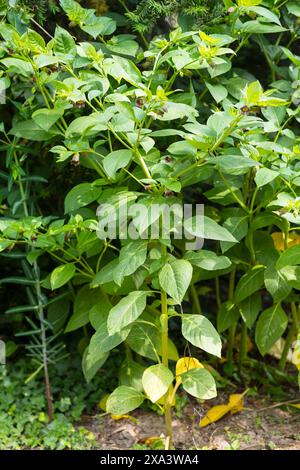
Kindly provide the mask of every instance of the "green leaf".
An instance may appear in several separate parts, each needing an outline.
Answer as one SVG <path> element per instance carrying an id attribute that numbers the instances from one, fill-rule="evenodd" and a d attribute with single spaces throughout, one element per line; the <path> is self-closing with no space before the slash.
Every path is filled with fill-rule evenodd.
<path id="1" fill-rule="evenodd" d="M 88 351 L 88 348 L 86 348 L 83 355 L 82 362 L 82 367 L 83 373 L 85 378 L 88 383 L 91 381 L 98 371 L 106 361 L 109 355 L 108 353 L 107 353 L 100 355 L 99 354 L 97 358 L 91 356 Z"/>
<path id="2" fill-rule="evenodd" d="M 262 23 L 256 20 L 252 20 L 254 21 L 248 21 L 242 24 L 241 31 L 242 33 L 253 34 L 265 34 L 270 33 L 274 34 L 280 32 L 286 31 L 286 29 L 281 26 L 274 24 L 266 23 Z"/>
<path id="3" fill-rule="evenodd" d="M 75 119 L 71 122 L 66 132 L 66 138 L 72 137 L 74 135 L 93 135 L 100 131 L 107 130 L 107 122 L 105 122 L 105 114 L 103 113 L 95 112 L 87 116 L 82 116 Z"/>
<path id="4" fill-rule="evenodd" d="M 5 58 L 0 61 L 8 70 L 6 70 L 10 73 L 18 74 L 28 78 L 28 77 L 33 75 L 34 73 L 33 67 L 29 61 L 27 61 L 15 58 Z"/>
<path id="5" fill-rule="evenodd" d="M 173 375 L 171 371 L 167 367 L 162 364 L 158 364 L 149 367 L 144 371 L 142 379 L 143 387 L 146 394 L 149 399 L 154 403 L 158 401 L 162 397 L 166 394 L 167 391 L 173 380 Z"/>
<path id="6" fill-rule="evenodd" d="M 279 270 L 287 266 L 292 266 L 300 264 L 300 245 L 296 245 L 289 248 L 282 253 L 278 260 L 276 264 L 276 268 Z"/>
<path id="7" fill-rule="evenodd" d="M 15 241 L 13 240 L 9 240 L 3 239 L 1 240 L 0 241 L 0 252 L 4 251 L 6 249 L 15 243 Z"/>
<path id="8" fill-rule="evenodd" d="M 54 300 L 47 308 L 47 314 L 48 320 L 51 324 L 54 334 L 59 333 L 65 325 L 70 309 L 70 300 L 69 296 L 60 297 L 62 296 L 57 296 Z M 61 294 L 64 295 L 66 294 Z"/>
<path id="9" fill-rule="evenodd" d="M 232 242 L 238 242 L 229 231 L 225 228 L 221 226 L 216 222 L 212 219 L 206 216 L 198 216 L 197 218 L 193 217 L 189 219 L 184 222 L 184 226 L 188 233 L 198 238 Z"/>
<path id="10" fill-rule="evenodd" d="M 91 289 L 86 285 L 80 289 L 76 296 L 74 303 L 74 309 L 73 314 L 70 319 L 68 323 L 65 331 L 68 332 L 75 330 L 83 326 L 89 322 L 89 313 L 96 303 L 101 305 L 102 299 L 102 294 L 99 288 Z"/>
<path id="11" fill-rule="evenodd" d="M 159 356 L 161 356 L 161 335 L 159 330 L 156 326 L 149 323 L 144 323 L 134 323 L 131 328 L 131 330 L 126 340 L 127 343 L 132 350 L 138 354 L 144 357 L 157 361 Z M 168 345 L 168 355 L 170 360 L 178 361 L 179 356 L 176 347 L 173 342 L 169 338 Z"/>
<path id="12" fill-rule="evenodd" d="M 181 375 L 182 383 L 184 390 L 194 397 L 201 399 L 210 399 L 215 398 L 217 394 L 215 381 L 212 375 L 206 369 L 202 368 L 197 369 L 195 368 Z"/>
<path id="13" fill-rule="evenodd" d="M 262 187 L 271 182 L 279 176 L 279 173 L 275 171 L 271 170 L 267 168 L 259 168 L 256 174 L 255 179 L 255 180 L 257 187 Z"/>
<path id="14" fill-rule="evenodd" d="M 258 162 L 250 158 L 238 155 L 223 155 L 212 159 L 218 169 L 223 172 L 232 175 L 239 175 L 247 173 L 249 169 L 258 165 Z"/>
<path id="15" fill-rule="evenodd" d="M 96 187 L 91 183 L 82 183 L 73 187 L 68 193 L 65 199 L 65 213 L 72 212 L 91 203 L 100 197 L 102 191 L 101 187 Z"/>
<path id="16" fill-rule="evenodd" d="M 298 17 L 300 17 L 300 4 L 299 6 L 298 1 L 289 1 L 286 7 L 290 13 Z"/>
<path id="17" fill-rule="evenodd" d="M 188 261 L 184 260 L 176 260 L 168 263 L 163 267 L 159 274 L 159 282 L 162 289 L 177 303 L 181 303 L 188 288 L 190 284 L 192 276 L 193 270 L 191 265 Z"/>
<path id="18" fill-rule="evenodd" d="M 74 264 L 72 263 L 68 263 L 54 269 L 51 274 L 50 279 L 51 286 L 52 290 L 57 289 L 61 287 L 67 283 L 74 275 L 76 270 Z"/>
<path id="19" fill-rule="evenodd" d="M 253 326 L 259 313 L 262 309 L 262 303 L 261 296 L 256 294 L 253 294 L 242 301 L 239 305 L 240 312 L 243 319 L 249 329 Z"/>
<path id="20" fill-rule="evenodd" d="M 143 312 L 146 306 L 147 292 L 141 291 L 135 291 L 120 300 L 111 310 L 109 314 L 108 319 L 107 325 L 108 331 L 111 335 L 120 331 L 125 327 L 135 321 Z"/>
<path id="21" fill-rule="evenodd" d="M 113 334 L 109 333 L 107 328 L 108 312 L 102 309 L 102 303 L 99 303 L 92 308 L 90 313 L 94 315 L 98 313 L 99 318 L 96 332 L 92 335 L 91 340 L 89 346 L 89 354 L 97 359 L 99 355 L 102 355 L 110 351 L 116 347 L 124 341 L 127 337 L 130 331 L 130 327 L 125 328 L 117 333 Z"/>
<path id="22" fill-rule="evenodd" d="M 271 348 L 277 340 L 281 337 L 284 332 L 286 328 L 288 323 L 288 319 L 280 304 L 278 303 L 269 308 L 263 312 L 260 316 L 256 326 L 255 335 L 255 340 L 259 350 L 262 355 L 265 355 Z"/>
<path id="23" fill-rule="evenodd" d="M 280 271 L 280 273 L 286 280 L 291 287 L 297 290 L 300 290 L 300 266 L 287 266 Z"/>
<path id="24" fill-rule="evenodd" d="M 119 150 L 112 152 L 105 157 L 103 161 L 103 166 L 105 171 L 108 176 L 114 179 L 118 170 L 127 166 L 131 160 L 133 155 L 131 150 L 125 149 L 121 149 L 123 150 Z"/>
<path id="25" fill-rule="evenodd" d="M 48 132 L 44 130 L 32 119 L 32 120 L 23 121 L 16 123 L 8 133 L 14 135 L 17 137 L 26 139 L 34 141 L 46 141 L 52 138 L 55 134 Z"/>
<path id="26" fill-rule="evenodd" d="M 107 322 L 107 319 L 110 309 L 111 311 L 112 305 L 106 297 L 104 297 L 101 302 L 101 304 L 97 304 L 90 310 L 89 315 L 89 319 L 91 324 L 95 330 L 99 330 L 98 329 L 103 326 L 103 321 Z"/>
<path id="27" fill-rule="evenodd" d="M 247 8 L 248 11 L 256 13 L 257 15 L 267 19 L 268 20 L 280 26 L 281 26 L 281 24 L 279 18 L 273 12 L 266 8 L 258 6 L 251 6 Z"/>
<path id="28" fill-rule="evenodd" d="M 265 266 L 262 265 L 258 265 L 253 267 L 244 275 L 242 277 L 239 281 L 236 287 L 235 294 L 235 300 L 237 304 L 252 294 L 257 291 L 263 286 L 264 280 L 264 274 Z"/>
<path id="29" fill-rule="evenodd" d="M 76 45 L 74 40 L 70 33 L 63 28 L 59 26 L 56 26 L 54 38 L 54 51 L 56 55 L 60 55 L 64 58 L 69 58 L 67 59 L 74 58 L 76 55 Z"/>
<path id="30" fill-rule="evenodd" d="M 217 326 L 218 332 L 223 333 L 221 332 L 225 331 L 237 321 L 239 317 L 239 312 L 237 306 L 231 301 L 227 301 L 222 304 L 218 312 L 217 321 Z"/>
<path id="31" fill-rule="evenodd" d="M 57 121 L 64 114 L 64 110 L 62 109 L 57 109 L 55 108 L 50 110 L 47 108 L 41 108 L 43 109 L 39 109 L 32 114 L 32 118 L 33 120 L 39 127 L 47 132 Z"/>
<path id="32" fill-rule="evenodd" d="M 206 250 L 201 250 L 196 252 L 192 251 L 187 251 L 184 257 L 192 264 L 198 267 L 209 271 L 220 270 L 228 268 L 231 264 L 230 259 L 224 256 L 219 256 L 214 252 Z"/>
<path id="33" fill-rule="evenodd" d="M 145 263 L 147 255 L 148 240 L 136 240 L 131 242 L 130 242 L 121 249 L 119 257 L 119 262 L 116 268 L 113 273 L 114 280 L 118 285 L 122 284 L 124 277 L 128 276 L 136 272 L 137 269 Z"/>
<path id="34" fill-rule="evenodd" d="M 209 91 L 213 97 L 216 102 L 218 103 L 220 102 L 227 97 L 228 93 L 227 89 L 222 85 L 220 84 L 210 84 L 210 83 L 206 81 L 205 83 Z"/>
<path id="35" fill-rule="evenodd" d="M 218 333 L 212 324 L 207 318 L 202 315 L 195 315 L 184 314 L 182 317 L 182 333 L 185 339 L 195 346 L 198 347 L 207 352 L 218 357 L 221 357 L 221 350 L 222 346 L 219 334 Z"/>
<path id="36" fill-rule="evenodd" d="M 143 403 L 145 396 L 131 387 L 125 386 L 123 385 L 116 388 L 113 393 L 109 396 L 106 404 L 106 408 L 107 412 L 116 415 L 120 415 L 125 414 L 139 407 Z"/>
<path id="37" fill-rule="evenodd" d="M 264 275 L 264 282 L 267 290 L 272 296 L 275 303 L 285 299 L 291 292 L 292 288 L 284 277 L 279 270 L 278 272 L 274 265 L 270 264 L 266 269 Z"/>
<path id="38" fill-rule="evenodd" d="M 235 216 L 227 218 L 223 225 L 236 240 L 239 241 L 243 239 L 247 235 L 248 231 L 248 216 L 242 216 L 240 217 Z M 222 253 L 224 253 L 230 249 L 236 243 L 232 242 L 221 241 L 220 245 L 221 247 Z"/>
<path id="39" fill-rule="evenodd" d="M 115 31 L 116 27 L 116 23 L 113 19 L 108 17 L 103 16 L 101 17 L 93 17 L 91 21 L 88 21 L 85 25 L 81 26 L 81 29 L 86 32 L 90 35 L 95 39 L 99 36 L 110 35 Z"/>
<path id="40" fill-rule="evenodd" d="M 119 377 L 119 381 L 120 385 L 125 385 L 131 387 L 140 392 L 143 392 L 142 378 L 145 368 L 145 367 L 138 363 L 130 359 L 126 359 L 122 364 L 120 368 Z"/>

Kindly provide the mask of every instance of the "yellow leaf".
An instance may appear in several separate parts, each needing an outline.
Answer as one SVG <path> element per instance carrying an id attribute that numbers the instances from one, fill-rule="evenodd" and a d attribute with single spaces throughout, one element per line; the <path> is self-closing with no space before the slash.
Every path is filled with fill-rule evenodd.
<path id="1" fill-rule="evenodd" d="M 294 408 L 300 409 L 300 404 L 291 404 L 291 406 L 296 407 Z"/>
<path id="2" fill-rule="evenodd" d="M 244 399 L 243 401 L 244 393 L 242 394 L 234 394 L 230 395 L 228 404 L 231 408 L 230 410 L 231 414 L 234 414 L 242 410 L 244 405 Z"/>
<path id="3" fill-rule="evenodd" d="M 176 367 L 176 371 L 177 381 L 181 383 L 181 379 L 179 376 L 184 373 L 196 368 L 204 368 L 204 367 L 196 358 L 190 357 L 181 357 L 177 362 Z"/>
<path id="4" fill-rule="evenodd" d="M 300 334 L 299 334 L 293 351 L 292 358 L 292 362 L 296 367 L 299 371 L 300 369 Z"/>
<path id="5" fill-rule="evenodd" d="M 200 427 L 204 427 L 220 419 L 229 412 L 231 412 L 231 414 L 235 414 L 243 409 L 243 398 L 247 392 L 246 390 L 243 394 L 234 394 L 230 395 L 228 403 L 225 405 L 217 405 L 211 408 L 203 418 L 200 422 Z"/>
<path id="6" fill-rule="evenodd" d="M 182 357 L 177 361 L 176 368 L 176 376 L 184 373 L 192 369 L 197 368 L 201 368 L 205 367 L 198 361 L 198 359 L 191 357 Z"/>
<path id="7" fill-rule="evenodd" d="M 238 5 L 241 6 L 246 6 L 244 7 L 251 6 L 256 6 L 261 4 L 262 2 L 262 0 L 238 0 Z"/>
<path id="8" fill-rule="evenodd" d="M 270 235 L 272 236 L 275 248 L 279 251 L 284 251 L 285 249 L 284 237 L 282 233 L 283 232 L 275 232 Z M 287 247 L 289 248 L 295 245 L 296 245 L 300 244 L 300 236 L 295 233 L 289 233 L 287 243 Z"/>
<path id="9" fill-rule="evenodd" d="M 228 413 L 230 409 L 228 405 L 218 405 L 213 407 L 212 407 L 202 419 L 200 422 L 200 427 L 204 427 L 220 419 L 226 414 Z"/>
<path id="10" fill-rule="evenodd" d="M 137 419 L 129 415 L 111 415 L 111 418 L 116 421 L 118 421 L 124 419 L 128 419 L 135 423 L 139 422 L 138 421 Z"/>
<path id="11" fill-rule="evenodd" d="M 154 443 L 158 441 L 162 441 L 163 439 L 162 437 L 156 436 L 152 436 L 154 437 L 150 437 L 146 438 L 143 442 L 147 445 L 150 446 Z"/>
<path id="12" fill-rule="evenodd" d="M 103 396 L 98 404 L 98 406 L 101 410 L 106 411 L 106 406 L 107 400 L 109 396 L 109 394 L 107 394 Z"/>
<path id="13" fill-rule="evenodd" d="M 206 34 L 205 32 L 201 31 L 200 31 L 199 35 L 202 40 L 207 43 L 210 44 L 214 45 L 219 43 L 220 41 L 220 39 L 219 38 L 215 38 Z"/>

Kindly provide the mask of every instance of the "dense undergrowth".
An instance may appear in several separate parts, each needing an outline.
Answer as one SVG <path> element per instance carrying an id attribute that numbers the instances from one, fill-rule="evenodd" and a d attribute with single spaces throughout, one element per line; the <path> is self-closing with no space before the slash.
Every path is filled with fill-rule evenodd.
<path id="1" fill-rule="evenodd" d="M 250 0 L 211 2 L 158 1 L 146 2 L 78 2 L 61 0 L 37 11 L 30 2 L 1 2 L 1 99 L 1 220 L 1 334 L 11 361 L 24 350 L 34 365 L 29 378 L 33 384 L 43 373 L 50 426 L 56 427 L 55 380 L 50 371 L 54 364 L 65 364 L 71 351 L 81 358 L 84 378 L 94 387 L 101 374 L 101 385 L 111 393 L 106 404 L 107 413 L 123 414 L 149 402 L 166 415 L 166 448 L 172 447 L 171 416 L 179 387 L 201 401 L 215 397 L 223 378 L 247 385 L 250 362 L 254 376 L 272 357 L 278 359 L 278 380 L 295 381 L 299 363 L 299 292 L 300 288 L 299 141 L 300 86 L 299 29 L 300 7 L 296 1 Z M 111 360 L 119 364 L 118 383 L 110 383 Z M 274 373 L 267 375 L 267 382 L 277 381 Z M 56 436 L 53 447 L 64 447 Z M 78 389 L 87 390 L 83 377 Z M 291 376 L 284 374 L 289 361 Z M 185 213 L 187 205 L 195 211 Z M 23 440 L 20 445 L 33 445 Z"/>

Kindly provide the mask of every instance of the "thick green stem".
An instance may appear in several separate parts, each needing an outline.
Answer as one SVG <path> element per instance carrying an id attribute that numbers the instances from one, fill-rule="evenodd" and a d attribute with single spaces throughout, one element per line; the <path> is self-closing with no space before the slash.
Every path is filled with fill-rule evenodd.
<path id="1" fill-rule="evenodd" d="M 168 361 L 169 363 L 168 354 L 168 312 L 167 295 L 165 291 L 161 291 L 161 340 L 162 362 L 165 367 L 168 367 Z M 173 449 L 172 434 L 172 421 L 171 408 L 172 388 L 170 387 L 167 392 L 164 398 L 164 405 L 165 427 L 166 436 L 165 441 L 165 450 Z M 166 248 L 163 244 L 162 248 L 163 254 L 167 255 L 166 254 Z"/>
<path id="2" fill-rule="evenodd" d="M 192 284 L 190 288 L 191 297 L 193 308 L 193 313 L 200 314 L 202 314 L 202 310 L 198 294 L 196 288 L 194 284 Z"/>

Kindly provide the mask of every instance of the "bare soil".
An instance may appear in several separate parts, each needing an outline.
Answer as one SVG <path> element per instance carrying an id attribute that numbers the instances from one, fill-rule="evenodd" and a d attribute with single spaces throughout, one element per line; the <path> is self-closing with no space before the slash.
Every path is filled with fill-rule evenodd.
<path id="1" fill-rule="evenodd" d="M 300 412 L 296 409 L 252 398 L 247 399 L 244 410 L 234 415 L 227 415 L 217 422 L 203 428 L 199 428 L 199 422 L 209 408 L 214 405 L 227 402 L 224 396 L 224 401 L 220 398 L 216 401 L 209 401 L 204 404 L 190 403 L 185 407 L 180 418 L 174 415 L 173 429 L 175 448 L 185 450 L 195 449 L 222 450 L 300 450 Z M 113 420 L 109 415 L 84 416 L 80 424 L 86 427 L 95 434 L 97 442 L 97 448 L 103 450 L 126 450 L 134 448 L 138 445 L 144 445 L 147 438 L 164 435 L 164 418 L 151 411 L 138 410 L 130 414 L 136 421 L 134 422 L 130 419 Z"/>

